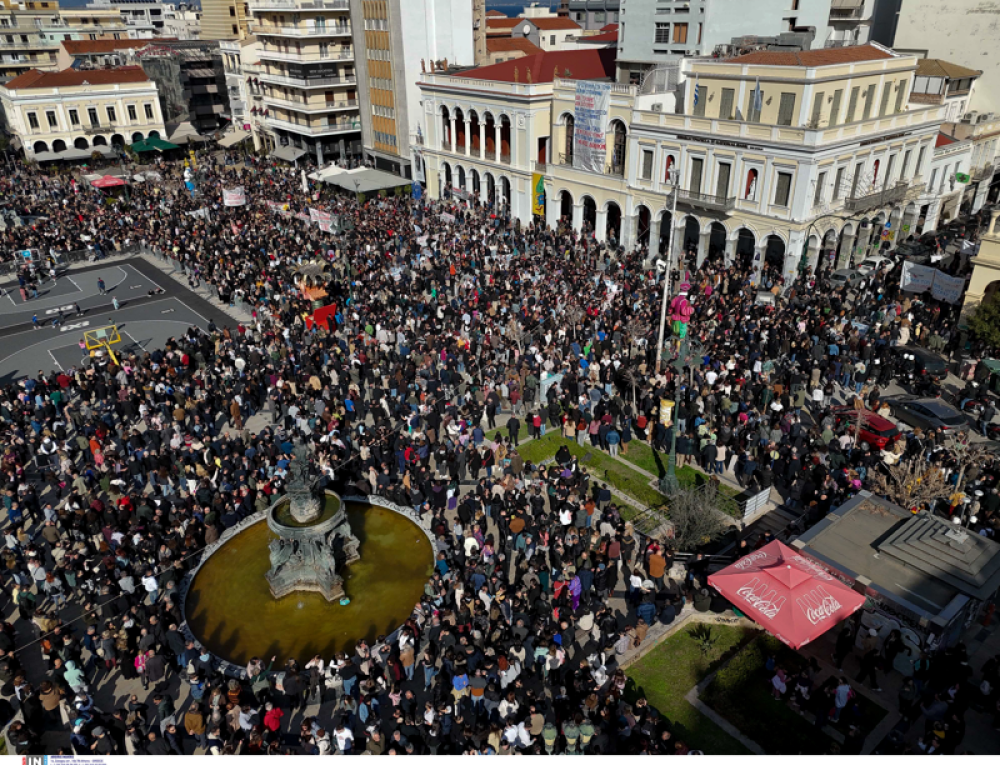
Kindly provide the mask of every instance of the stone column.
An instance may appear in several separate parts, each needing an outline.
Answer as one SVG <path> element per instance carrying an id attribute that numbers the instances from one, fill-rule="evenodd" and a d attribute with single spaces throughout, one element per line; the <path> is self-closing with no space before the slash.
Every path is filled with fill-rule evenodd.
<path id="1" fill-rule="evenodd" d="M 624 214 L 621 219 L 621 229 L 619 237 L 619 244 L 627 251 L 638 245 L 637 237 L 638 237 L 638 215 L 629 216 Z"/>
<path id="2" fill-rule="evenodd" d="M 583 203 L 576 203 L 573 205 L 572 218 L 572 227 L 575 232 L 581 232 L 583 224 Z"/>
<path id="3" fill-rule="evenodd" d="M 450 151 L 455 154 L 456 150 L 456 121 L 453 115 L 449 118 L 450 124 L 450 129 L 449 134 L 450 142 Z"/>
<path id="4" fill-rule="evenodd" d="M 323 149 L 321 141 L 317 141 L 316 145 L 317 153 L 317 162 L 319 166 L 322 166 L 324 161 L 323 156 Z"/>
<path id="5" fill-rule="evenodd" d="M 658 217 L 650 221 L 649 242 L 648 251 L 651 257 L 655 257 L 659 255 L 660 237 L 660 218 Z"/>
<path id="6" fill-rule="evenodd" d="M 493 160 L 498 163 L 500 162 L 501 152 L 501 143 L 502 131 L 500 123 L 495 123 L 495 148 Z"/>
<path id="7" fill-rule="evenodd" d="M 606 241 L 607 233 L 607 211 L 599 208 L 596 213 L 595 230 L 596 241 Z"/>
<path id="8" fill-rule="evenodd" d="M 842 238 L 841 246 L 836 259 L 836 270 L 844 268 L 849 261 L 851 253 L 855 245 L 856 237 L 853 233 L 850 235 L 844 235 Z"/>
<path id="9" fill-rule="evenodd" d="M 545 215 L 546 223 L 553 231 L 558 227 L 559 215 L 561 208 L 561 203 L 551 199 L 549 189 L 546 189 L 546 198 Z"/>
<path id="10" fill-rule="evenodd" d="M 724 253 L 724 263 L 727 268 L 731 266 L 735 260 L 735 256 L 737 243 L 737 239 L 731 238 L 726 241 Z"/>
<path id="11" fill-rule="evenodd" d="M 480 121 L 479 124 L 479 136 L 480 140 L 479 145 L 479 156 L 481 159 L 485 157 L 486 145 L 486 126 L 484 122 Z"/>
<path id="12" fill-rule="evenodd" d="M 697 268 L 700 269 L 708 255 L 710 238 L 711 234 L 708 232 L 700 233 L 697 254 Z"/>
<path id="13" fill-rule="evenodd" d="M 673 225 L 673 231 L 671 241 L 671 249 L 672 265 L 676 266 L 683 251 L 683 239 L 687 222 L 683 219 Z"/>
<path id="14" fill-rule="evenodd" d="M 464 137 L 465 137 L 464 152 L 465 156 L 470 156 L 471 152 L 471 121 L 468 119 L 465 120 Z"/>

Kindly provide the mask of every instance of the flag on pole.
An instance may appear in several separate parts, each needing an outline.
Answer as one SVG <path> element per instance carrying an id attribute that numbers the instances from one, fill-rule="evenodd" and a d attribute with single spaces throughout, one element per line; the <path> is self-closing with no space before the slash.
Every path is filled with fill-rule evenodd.
<path id="1" fill-rule="evenodd" d="M 758 116 L 758 120 L 761 110 L 762 112 L 762 92 L 759 83 L 759 78 L 758 76 L 753 94 L 753 110 Z"/>
<path id="2" fill-rule="evenodd" d="M 694 87 L 693 96 L 693 103 L 696 107 L 699 102 L 700 93 L 699 92 L 698 77 L 696 74 L 696 79 Z"/>

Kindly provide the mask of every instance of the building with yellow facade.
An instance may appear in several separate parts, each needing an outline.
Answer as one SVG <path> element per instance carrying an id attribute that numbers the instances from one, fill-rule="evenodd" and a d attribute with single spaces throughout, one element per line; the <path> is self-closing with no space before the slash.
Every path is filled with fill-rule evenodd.
<path id="1" fill-rule="evenodd" d="M 13 134 L 26 159 L 43 161 L 59 158 L 88 158 L 94 151 L 104 154 L 112 153 L 114 145 L 121 146 L 150 137 L 166 137 L 156 84 L 137 65 L 113 69 L 83 71 L 71 69 L 59 72 L 30 71 L 0 86 L 0 96 L 8 131 Z"/>

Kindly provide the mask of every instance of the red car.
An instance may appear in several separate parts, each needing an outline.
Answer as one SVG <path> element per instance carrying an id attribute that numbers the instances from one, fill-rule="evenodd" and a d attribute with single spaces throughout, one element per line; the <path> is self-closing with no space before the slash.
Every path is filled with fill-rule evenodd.
<path id="1" fill-rule="evenodd" d="M 901 437 L 901 434 L 894 423 L 875 413 L 867 410 L 861 410 L 860 414 L 862 421 L 859 440 L 866 442 L 880 450 L 885 449 Z M 857 423 L 858 412 L 851 407 L 842 406 L 833 407 L 831 411 L 835 418 L 838 425 L 847 421 L 852 426 Z"/>

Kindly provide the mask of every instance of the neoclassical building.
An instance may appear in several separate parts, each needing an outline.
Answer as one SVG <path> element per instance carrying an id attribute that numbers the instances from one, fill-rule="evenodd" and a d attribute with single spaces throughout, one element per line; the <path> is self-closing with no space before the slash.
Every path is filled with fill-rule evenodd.
<path id="1" fill-rule="evenodd" d="M 512 214 L 526 223 L 532 216 L 532 177 L 542 175 L 545 192 L 545 221 L 553 227 L 561 221 L 630 247 L 640 243 L 655 253 L 695 252 L 699 263 L 714 251 L 757 271 L 768 261 L 790 278 L 801 265 L 818 266 L 821 257 L 840 268 L 881 245 L 915 233 L 942 117 L 941 106 L 909 103 L 916 58 L 873 44 L 793 53 L 763 51 L 729 59 L 689 59 L 643 86 L 611 84 L 602 162 L 576 162 L 578 82 L 611 80 L 599 69 L 551 61 L 551 52 L 451 76 L 435 75 L 422 81 L 427 128 L 424 148 L 429 192 L 510 204 Z"/>

